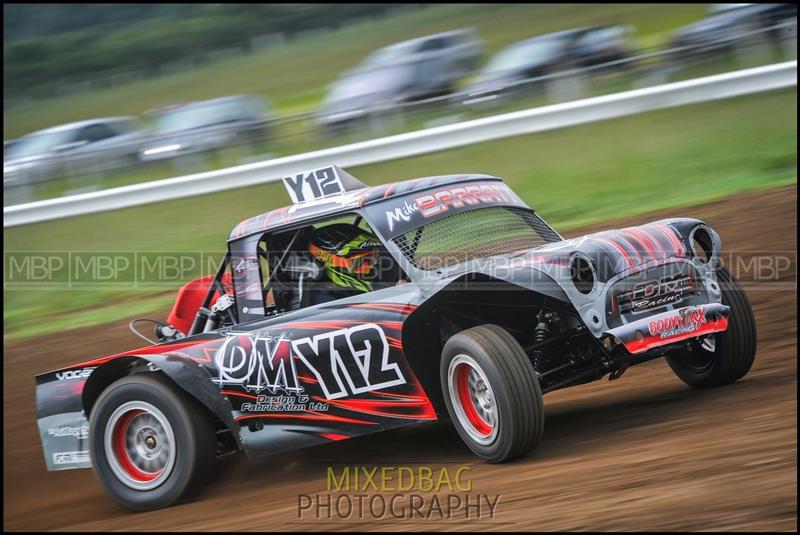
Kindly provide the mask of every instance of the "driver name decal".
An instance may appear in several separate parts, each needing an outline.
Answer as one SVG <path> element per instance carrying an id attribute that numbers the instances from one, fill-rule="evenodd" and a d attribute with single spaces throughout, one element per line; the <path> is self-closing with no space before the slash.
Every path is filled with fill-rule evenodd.
<path id="1" fill-rule="evenodd" d="M 387 210 L 386 212 L 387 224 L 390 231 L 394 231 L 395 224 L 401 220 L 407 223 L 410 221 L 413 214 L 418 211 L 417 203 L 410 203 L 407 201 L 403 201 L 403 205 L 392 210 Z"/>
<path id="2" fill-rule="evenodd" d="M 329 332 L 293 341 L 292 346 L 293 350 L 316 377 L 327 399 L 335 399 L 398 385 L 405 384 L 406 381 L 397 363 L 389 360 L 389 346 L 384 331 L 376 324 L 365 324 L 349 328 Z"/>
<path id="3" fill-rule="evenodd" d="M 450 207 L 455 208 L 461 208 L 466 205 L 489 204 L 496 202 L 516 202 L 515 196 L 508 187 L 503 184 L 483 184 L 479 185 L 470 185 L 439 190 L 430 194 L 426 194 L 416 197 L 414 201 L 421 215 L 426 218 L 448 211 Z"/>

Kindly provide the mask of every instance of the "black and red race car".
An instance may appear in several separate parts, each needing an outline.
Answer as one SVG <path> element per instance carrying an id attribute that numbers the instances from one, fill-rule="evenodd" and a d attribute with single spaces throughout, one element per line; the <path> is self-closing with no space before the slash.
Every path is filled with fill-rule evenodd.
<path id="1" fill-rule="evenodd" d="M 271 454 L 449 417 L 466 445 L 488 462 L 504 462 L 529 452 L 541 440 L 544 424 L 543 393 L 608 377 L 614 380 L 632 365 L 663 356 L 681 380 L 701 389 L 730 383 L 747 374 L 756 354 L 756 326 L 746 295 L 720 261 L 720 237 L 699 219 L 671 219 L 565 240 L 498 178 L 484 175 L 439 176 L 368 187 L 334 165 L 283 179 L 294 204 L 242 221 L 229 235 L 227 252 L 215 276 L 196 279 L 182 288 L 167 322 L 155 327 L 158 344 L 80 363 L 36 377 L 38 424 L 48 470 L 92 467 L 101 483 L 114 498 L 134 511 L 163 507 L 203 489 L 218 456 L 240 451 L 252 455 Z M 327 225 L 344 223 L 370 230 L 381 242 L 387 272 L 396 274 L 380 288 L 317 304 L 308 304 L 318 266 L 303 256 L 310 233 Z"/>

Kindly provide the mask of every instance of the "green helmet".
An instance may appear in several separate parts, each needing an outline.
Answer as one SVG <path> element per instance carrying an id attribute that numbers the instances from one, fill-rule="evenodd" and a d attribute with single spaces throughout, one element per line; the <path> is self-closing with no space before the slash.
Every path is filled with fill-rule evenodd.
<path id="1" fill-rule="evenodd" d="M 335 285 L 364 292 L 372 291 L 372 284 L 369 279 L 374 275 L 377 261 L 377 252 L 382 246 L 381 242 L 371 231 L 362 229 L 356 225 L 341 223 L 316 229 L 309 242 L 309 250 L 312 255 L 325 266 L 327 276 Z"/>

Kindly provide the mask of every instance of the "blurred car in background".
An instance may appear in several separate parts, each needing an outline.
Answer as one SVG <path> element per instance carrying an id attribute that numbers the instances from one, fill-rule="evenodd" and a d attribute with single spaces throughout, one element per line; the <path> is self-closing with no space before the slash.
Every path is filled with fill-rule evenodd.
<path id="1" fill-rule="evenodd" d="M 504 48 L 494 56 L 481 71 L 476 79 L 458 96 L 458 100 L 466 104 L 470 104 L 518 95 L 542 86 L 542 80 L 534 80 L 560 71 L 595 66 L 624 59 L 632 53 L 630 42 L 631 27 L 618 25 L 571 29 L 539 36 L 518 42 Z M 611 65 L 611 68 L 624 68 L 620 65 Z"/>
<path id="2" fill-rule="evenodd" d="M 14 146 L 19 140 L 17 139 L 14 139 L 10 140 L 4 140 L 4 154 Z"/>
<path id="3" fill-rule="evenodd" d="M 729 52 L 735 46 L 741 46 L 747 43 L 741 35 L 770 28 L 797 17 L 797 4 L 715 4 L 710 9 L 711 15 L 700 21 L 681 28 L 672 34 L 669 48 L 679 48 L 672 57 L 679 60 L 689 57 Z M 776 42 L 779 38 L 779 31 L 767 31 L 761 35 Z"/>
<path id="4" fill-rule="evenodd" d="M 451 93 L 456 82 L 475 71 L 483 48 L 471 29 L 460 29 L 443 33 L 431 35 L 399 43 L 375 51 L 356 67 L 342 74 L 338 80 L 332 84 L 322 105 L 315 114 L 314 123 L 327 127 L 342 125 L 398 103 L 412 101 Z"/>
<path id="5" fill-rule="evenodd" d="M 4 186 L 24 184 L 49 180 L 60 177 L 99 172 L 136 163 L 138 152 L 144 139 L 144 130 L 139 120 L 133 117 L 115 117 L 88 120 L 57 126 L 29 134 L 19 139 L 10 147 L 4 146 Z"/>
<path id="6" fill-rule="evenodd" d="M 263 148 L 268 135 L 268 105 L 263 99 L 254 95 L 237 95 L 178 105 L 170 105 L 151 112 L 152 131 L 138 156 L 143 161 L 163 160 L 180 156 L 214 151 L 235 145 L 248 144 Z"/>
<path id="7" fill-rule="evenodd" d="M 571 51 L 571 61 L 578 67 L 589 67 L 623 60 L 632 55 L 634 51 L 631 41 L 631 37 L 634 31 L 632 27 L 623 25 L 611 25 L 599 27 L 590 28 L 583 33 L 572 47 Z"/>

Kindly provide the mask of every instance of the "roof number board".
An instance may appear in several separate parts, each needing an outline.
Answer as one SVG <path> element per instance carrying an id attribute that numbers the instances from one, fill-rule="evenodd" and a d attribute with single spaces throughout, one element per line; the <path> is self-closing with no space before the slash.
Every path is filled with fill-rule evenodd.
<path id="1" fill-rule="evenodd" d="M 341 179 L 334 166 L 327 167 L 286 177 L 283 178 L 284 185 L 291 198 L 293 203 L 301 203 L 343 193 L 346 191 Z"/>

